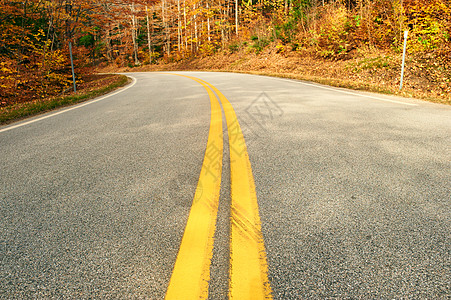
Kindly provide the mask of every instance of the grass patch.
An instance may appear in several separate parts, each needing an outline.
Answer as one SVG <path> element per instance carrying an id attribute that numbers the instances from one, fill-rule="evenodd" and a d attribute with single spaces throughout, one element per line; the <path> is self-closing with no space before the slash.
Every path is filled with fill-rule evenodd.
<path id="1" fill-rule="evenodd" d="M 80 91 L 79 93 L 72 95 L 37 101 L 28 102 L 15 104 L 13 105 L 0 108 L 0 124 L 6 124 L 28 117 L 36 115 L 58 108 L 75 104 L 92 99 L 110 92 L 127 84 L 129 81 L 128 77 L 121 75 L 114 75 L 114 81 L 105 86 L 98 87 L 88 91 Z"/>
<path id="2" fill-rule="evenodd" d="M 253 48 L 257 55 L 258 54 L 267 46 L 268 46 L 270 42 L 266 39 L 264 38 L 260 39 L 257 37 L 252 37 L 252 39 L 254 42 L 254 44 L 249 47 L 251 48 L 252 50 Z"/>
<path id="3" fill-rule="evenodd" d="M 389 57 L 377 56 L 379 57 L 371 58 L 365 58 L 359 61 L 355 62 L 352 62 L 348 65 L 350 66 L 352 71 L 355 72 L 360 72 L 366 70 L 375 70 L 385 68 L 390 68 L 391 66 Z"/>

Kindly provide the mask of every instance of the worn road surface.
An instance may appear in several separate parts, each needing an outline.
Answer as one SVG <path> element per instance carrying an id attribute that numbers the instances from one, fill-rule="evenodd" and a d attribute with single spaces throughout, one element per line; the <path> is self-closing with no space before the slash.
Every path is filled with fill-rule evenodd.
<path id="1" fill-rule="evenodd" d="M 0 299 L 45 298 L 70 299 L 164 299 L 177 260 L 182 254 L 181 244 L 197 191 L 219 193 L 216 210 L 211 206 L 213 224 L 212 251 L 207 251 L 208 299 L 248 298 L 238 286 L 234 295 L 231 291 L 246 278 L 234 279 L 240 266 L 239 251 L 256 249 L 262 265 L 260 282 L 265 290 L 262 295 L 276 299 L 333 298 L 345 299 L 408 298 L 450 299 L 451 295 L 451 107 L 408 99 L 352 91 L 292 80 L 228 73 L 178 72 L 201 80 L 161 73 L 130 73 L 134 83 L 112 95 L 8 125 L 0 128 Z M 237 157 L 248 157 L 251 168 L 234 165 L 235 138 L 224 102 L 216 124 L 222 125 L 222 157 L 218 189 L 199 184 L 200 174 L 213 153 L 206 151 L 213 109 L 210 102 L 220 98 L 216 87 L 233 107 L 246 145 Z M 254 244 L 238 243 L 239 233 L 234 238 L 234 210 L 231 173 L 246 169 L 254 177 L 257 212 Z M 185 261 L 180 263 L 185 270 L 190 270 L 190 243 Z"/>

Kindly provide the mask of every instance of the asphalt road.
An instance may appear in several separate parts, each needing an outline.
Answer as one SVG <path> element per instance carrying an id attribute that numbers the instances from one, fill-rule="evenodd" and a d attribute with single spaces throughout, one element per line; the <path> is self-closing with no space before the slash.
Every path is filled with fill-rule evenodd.
<path id="1" fill-rule="evenodd" d="M 273 298 L 280 299 L 325 298 L 414 298 L 449 299 L 451 278 L 451 107 L 408 99 L 357 92 L 297 81 L 239 74 L 179 72 L 205 80 L 220 90 L 233 105 L 244 135 L 254 177 Z M 210 101 L 205 89 L 199 83 L 184 77 L 154 73 L 134 73 L 135 85 L 106 98 L 30 119 L 0 128 L 0 299 L 45 298 L 100 299 L 123 298 L 163 299 L 166 292 L 189 214 L 206 148 L 210 118 Z M 228 293 L 230 193 L 230 167 L 227 135 L 224 130 L 224 151 L 220 202 L 211 271 L 209 299 L 226 299 Z"/>

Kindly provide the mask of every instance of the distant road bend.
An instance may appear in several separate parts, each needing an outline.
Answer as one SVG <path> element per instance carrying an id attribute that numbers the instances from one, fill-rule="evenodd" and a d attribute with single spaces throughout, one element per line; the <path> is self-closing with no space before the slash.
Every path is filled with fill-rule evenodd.
<path id="1" fill-rule="evenodd" d="M 241 74 L 201 72 L 171 72 L 167 73 L 130 73 L 132 84 L 104 97 L 5 126 L 0 127 L 0 288 L 0 299 L 51 298 L 241 299 L 406 298 L 446 299 L 450 297 L 451 135 L 451 107 L 397 97 L 358 92 L 299 81 Z"/>

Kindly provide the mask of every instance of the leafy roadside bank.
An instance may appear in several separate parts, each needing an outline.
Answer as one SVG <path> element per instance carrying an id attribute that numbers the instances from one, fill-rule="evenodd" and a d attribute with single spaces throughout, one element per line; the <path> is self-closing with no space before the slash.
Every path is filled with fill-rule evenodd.
<path id="1" fill-rule="evenodd" d="M 129 78 L 123 75 L 107 74 L 102 75 L 91 75 L 86 78 L 85 82 L 78 87 L 77 93 L 74 93 L 64 96 L 15 104 L 10 106 L 0 107 L 0 124 L 6 124 L 17 120 L 36 115 L 58 108 L 83 102 L 108 93 L 116 89 L 125 85 L 129 82 Z"/>
<path id="2" fill-rule="evenodd" d="M 155 64 L 131 68 L 122 68 L 118 69 L 111 66 L 101 70 L 110 72 L 145 71 L 175 71 L 179 70 L 235 72 L 280 77 L 310 81 L 333 86 L 365 91 L 395 95 L 451 105 L 451 68 L 445 64 L 424 57 L 407 56 L 404 82 L 402 91 L 399 90 L 402 55 L 400 53 L 384 52 L 377 50 L 367 50 L 359 52 L 354 58 L 343 60 L 332 60 L 315 57 L 308 53 L 289 51 L 274 43 L 258 53 L 249 50 L 249 48 L 233 53 L 226 51 L 219 52 L 214 55 L 175 62 Z"/>

